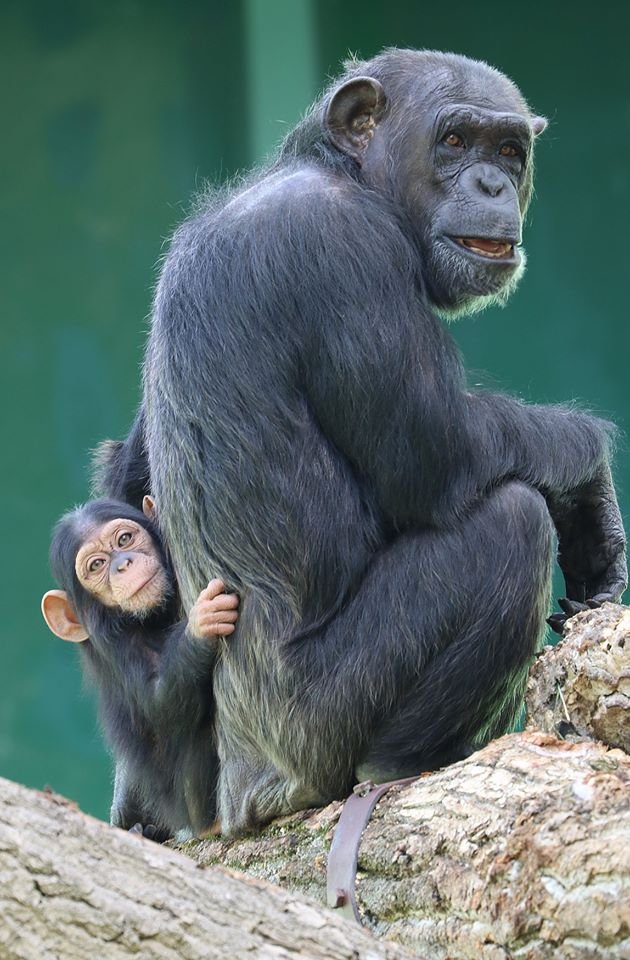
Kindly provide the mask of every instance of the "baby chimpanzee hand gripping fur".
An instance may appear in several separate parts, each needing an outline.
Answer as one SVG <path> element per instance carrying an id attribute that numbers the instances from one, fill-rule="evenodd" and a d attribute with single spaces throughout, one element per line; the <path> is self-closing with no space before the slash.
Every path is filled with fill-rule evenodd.
<path id="1" fill-rule="evenodd" d="M 50 630 L 63 639 L 81 643 L 86 672 L 97 687 L 102 725 L 117 762 L 111 823 L 127 829 L 139 824 L 158 840 L 199 833 L 211 827 L 215 818 L 218 763 L 214 744 L 212 674 L 218 639 L 232 634 L 237 617 L 238 596 L 225 594 L 223 582 L 214 579 L 199 595 L 186 622 L 177 623 L 178 603 L 172 570 L 154 522 L 137 509 L 113 500 L 96 500 L 64 516 L 56 527 L 51 547 L 51 566 L 61 589 L 47 592 L 42 600 L 42 612 Z"/>

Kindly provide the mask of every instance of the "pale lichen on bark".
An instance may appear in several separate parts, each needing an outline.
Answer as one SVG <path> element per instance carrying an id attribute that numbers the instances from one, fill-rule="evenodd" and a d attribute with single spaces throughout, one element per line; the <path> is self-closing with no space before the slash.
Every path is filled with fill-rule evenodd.
<path id="1" fill-rule="evenodd" d="M 630 957 L 630 759 L 620 750 L 608 750 L 596 743 L 570 744 L 540 733 L 503 737 L 465 761 L 422 778 L 410 786 L 393 788 L 379 803 L 363 835 L 359 856 L 358 899 L 367 925 L 378 935 L 395 939 L 416 951 L 430 949 L 433 958 L 581 957 Z M 281 835 L 236 841 L 208 840 L 189 845 L 188 853 L 201 863 L 228 862 L 249 870 L 252 859 L 257 873 L 296 891 L 306 891 L 325 903 L 325 865 L 331 827 L 339 812 L 339 804 L 284 822 Z"/>

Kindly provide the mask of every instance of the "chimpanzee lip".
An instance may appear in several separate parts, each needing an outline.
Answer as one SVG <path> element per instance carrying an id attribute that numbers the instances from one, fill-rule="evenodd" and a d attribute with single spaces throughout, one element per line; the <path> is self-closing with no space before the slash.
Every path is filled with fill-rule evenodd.
<path id="1" fill-rule="evenodd" d="M 154 580 L 158 573 L 157 569 L 142 583 L 133 591 L 133 593 L 129 595 L 129 598 L 134 597 Z"/>
<path id="2" fill-rule="evenodd" d="M 454 237 L 449 239 L 459 247 L 475 255 L 489 260 L 506 261 L 511 262 L 515 257 L 515 249 L 516 241 L 505 239 L 474 237 Z"/>

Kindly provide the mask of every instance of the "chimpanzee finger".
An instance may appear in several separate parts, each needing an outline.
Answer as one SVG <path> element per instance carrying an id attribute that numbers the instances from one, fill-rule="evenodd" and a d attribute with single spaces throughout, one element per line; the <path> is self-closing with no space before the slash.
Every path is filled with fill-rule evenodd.
<path id="1" fill-rule="evenodd" d="M 564 614 L 556 613 L 549 616 L 546 621 L 552 630 L 553 631 L 562 636 L 564 631 L 564 627 L 568 619 L 568 617 Z"/>
<path id="2" fill-rule="evenodd" d="M 601 602 L 610 602 L 619 603 L 627 585 L 625 580 L 619 580 L 612 583 L 608 583 L 601 589 L 593 591 L 592 599 Z"/>
<path id="3" fill-rule="evenodd" d="M 569 618 L 575 616 L 575 615 L 588 609 L 586 603 L 566 598 L 559 598 L 558 603 L 562 610 Z"/>
<path id="4" fill-rule="evenodd" d="M 240 597 L 236 594 L 228 594 L 222 593 L 210 600 L 211 609 L 216 611 L 236 609 L 240 602 Z"/>
<path id="5" fill-rule="evenodd" d="M 199 596 L 198 600 L 211 600 L 222 594 L 225 589 L 225 583 L 219 578 L 215 578 L 210 580 L 206 588 L 202 590 Z"/>
<path id="6" fill-rule="evenodd" d="M 227 635 L 233 633 L 236 628 L 235 623 L 223 622 L 218 623 L 204 624 L 200 624 L 198 631 L 198 636 L 200 640 L 212 641 L 214 638 Z"/>
<path id="7" fill-rule="evenodd" d="M 233 623 L 237 621 L 238 617 L 238 611 L 234 610 L 211 610 L 203 611 L 199 616 L 198 621 L 201 627 L 208 627 L 220 623 Z"/>

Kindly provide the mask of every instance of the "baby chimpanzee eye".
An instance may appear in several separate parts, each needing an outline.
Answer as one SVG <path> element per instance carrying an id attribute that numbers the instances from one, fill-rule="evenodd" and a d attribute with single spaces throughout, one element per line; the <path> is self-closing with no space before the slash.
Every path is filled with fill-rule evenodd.
<path id="1" fill-rule="evenodd" d="M 88 572 L 93 573 L 99 570 L 103 566 L 104 562 L 103 558 L 94 558 L 88 565 Z"/>
<path id="2" fill-rule="evenodd" d="M 132 534 L 129 532 L 122 532 L 118 538 L 118 546 L 123 547 L 127 545 L 132 539 Z"/>

